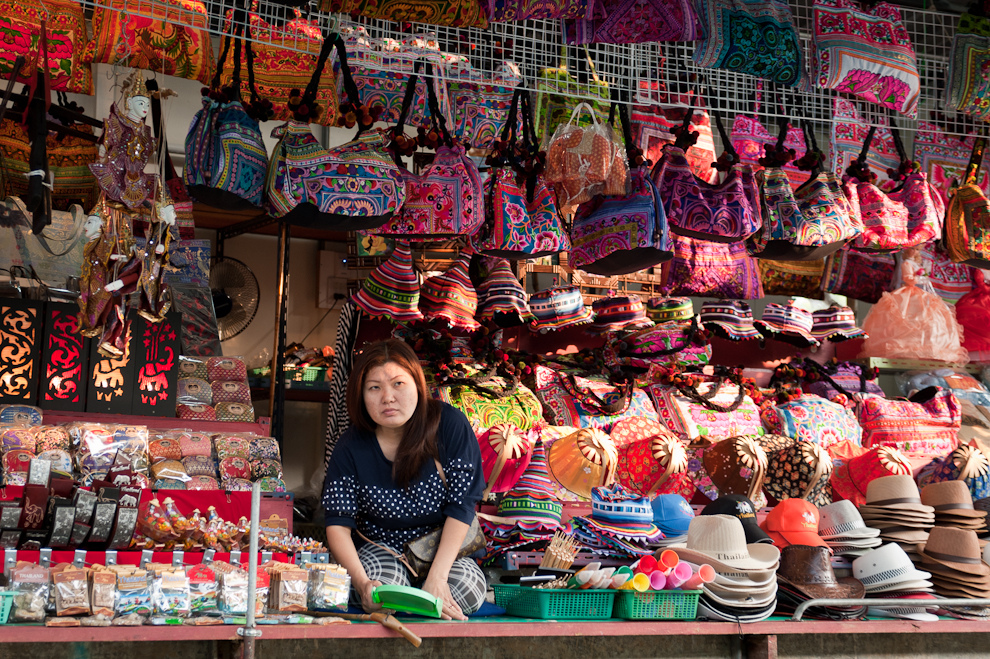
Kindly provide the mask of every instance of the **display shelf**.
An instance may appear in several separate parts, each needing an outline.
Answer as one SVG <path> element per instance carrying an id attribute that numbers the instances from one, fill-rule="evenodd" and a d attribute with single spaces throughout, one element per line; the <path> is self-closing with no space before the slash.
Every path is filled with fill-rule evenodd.
<path id="1" fill-rule="evenodd" d="M 255 423 L 244 422 L 198 421 L 166 416 L 150 416 L 120 415 L 97 413 L 52 411 L 44 410 L 42 421 L 46 424 L 64 424 L 74 422 L 83 422 L 146 426 L 150 429 L 170 429 L 179 428 L 212 433 L 241 433 L 250 432 L 263 436 L 271 435 L 268 417 L 259 417 Z"/>
<path id="2" fill-rule="evenodd" d="M 923 371 L 946 368 L 957 370 L 963 370 L 971 374 L 979 374 L 985 364 L 962 364 L 943 362 L 932 360 L 890 359 L 875 357 L 857 360 L 872 368 L 876 368 L 882 373 L 893 373 L 906 371 L 919 370 Z"/>
<path id="3" fill-rule="evenodd" d="M 237 231 L 238 234 L 247 233 L 278 236 L 278 220 L 269 216 L 263 211 L 259 209 L 239 210 L 229 210 L 217 208 L 199 203 L 194 203 L 193 212 L 196 228 L 223 231 L 237 230 L 240 224 L 250 222 L 250 225 L 244 224 L 249 229 L 245 231 Z M 348 233 L 328 229 L 293 227 L 291 233 L 293 238 L 319 239 L 337 241 L 343 241 L 348 239 Z"/>

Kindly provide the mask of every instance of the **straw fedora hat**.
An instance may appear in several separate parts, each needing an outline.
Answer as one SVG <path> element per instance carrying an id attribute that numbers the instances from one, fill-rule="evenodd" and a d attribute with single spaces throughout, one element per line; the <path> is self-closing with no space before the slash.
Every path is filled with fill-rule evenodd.
<path id="1" fill-rule="evenodd" d="M 951 480 L 931 484 L 924 487 L 921 492 L 921 499 L 924 504 L 932 507 L 938 515 L 950 513 L 955 517 L 967 517 L 981 520 L 986 518 L 987 512 L 974 510 L 971 491 L 963 480 Z"/>
<path id="2" fill-rule="evenodd" d="M 975 532 L 948 527 L 936 527 L 932 529 L 925 546 L 918 549 L 924 563 L 932 562 L 943 565 L 968 575 L 983 577 L 990 576 L 990 566 L 982 560 L 982 553 L 977 536 Z"/>
<path id="3" fill-rule="evenodd" d="M 910 475 L 891 475 L 875 479 L 868 484 L 866 495 L 866 507 L 880 507 L 911 512 L 926 513 L 933 513 L 935 509 L 922 504 L 919 491 L 916 483 Z"/>
<path id="4" fill-rule="evenodd" d="M 723 569 L 729 572 L 762 571 L 773 569 L 779 561 L 780 552 L 775 546 L 763 543 L 747 545 L 745 533 L 741 522 L 736 517 L 727 515 L 696 516 L 689 525 L 686 547 L 676 551 L 682 559 L 699 564 L 708 562 L 718 572 Z"/>

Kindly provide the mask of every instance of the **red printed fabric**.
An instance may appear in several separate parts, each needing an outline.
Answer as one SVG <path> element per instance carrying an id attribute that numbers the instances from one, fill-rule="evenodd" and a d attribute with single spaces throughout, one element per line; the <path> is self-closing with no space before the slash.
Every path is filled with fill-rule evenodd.
<path id="1" fill-rule="evenodd" d="M 915 133 L 914 146 L 914 159 L 920 163 L 922 170 L 942 200 L 943 204 L 948 204 L 948 191 L 957 183 L 961 183 L 964 171 L 971 157 L 975 137 L 971 136 L 961 139 L 954 135 L 947 135 L 935 124 L 923 121 L 918 124 L 919 130 Z M 985 154 L 976 184 L 986 193 L 990 188 L 990 165 Z"/>
<path id="2" fill-rule="evenodd" d="M 933 457 L 942 456 L 953 451 L 958 445 L 958 432 L 961 426 L 961 406 L 950 390 L 940 390 L 933 398 L 923 403 L 916 403 L 905 400 L 886 399 L 872 394 L 860 394 L 857 414 L 863 430 L 863 447 L 889 446 L 909 454 L 919 454 Z"/>
<path id="3" fill-rule="evenodd" d="M 844 98 L 836 98 L 834 102 L 831 142 L 831 154 L 828 167 L 840 178 L 859 155 L 869 132 L 869 127 L 857 108 L 856 101 Z M 891 132 L 886 127 L 879 127 L 875 132 L 866 159 L 872 173 L 876 174 L 878 184 L 889 180 L 888 169 L 895 170 L 899 167 L 900 161 Z M 878 123 L 882 126 L 888 125 L 885 118 L 879 118 Z"/>
<path id="4" fill-rule="evenodd" d="M 941 236 L 945 209 L 942 199 L 929 183 L 925 174 L 917 173 L 908 176 L 902 187 L 888 194 L 872 183 L 858 183 L 851 179 L 843 186 L 847 197 L 851 199 L 855 196 L 858 201 L 863 231 L 852 243 L 853 249 L 891 252 L 924 244 Z"/>
<path id="5" fill-rule="evenodd" d="M 718 172 L 710 166 L 717 160 L 710 118 L 705 109 L 697 107 L 701 102 L 695 97 L 688 98 L 684 95 L 672 95 L 662 92 L 658 82 L 640 81 L 630 114 L 632 138 L 635 143 L 643 151 L 646 158 L 654 164 L 659 162 L 665 146 L 675 142 L 673 129 L 682 124 L 686 111 L 684 107 L 669 107 L 671 103 L 690 105 L 693 109 L 689 130 L 698 134 L 697 142 L 687 150 L 686 156 L 690 164 L 692 173 L 706 182 L 713 183 L 718 180 Z"/>

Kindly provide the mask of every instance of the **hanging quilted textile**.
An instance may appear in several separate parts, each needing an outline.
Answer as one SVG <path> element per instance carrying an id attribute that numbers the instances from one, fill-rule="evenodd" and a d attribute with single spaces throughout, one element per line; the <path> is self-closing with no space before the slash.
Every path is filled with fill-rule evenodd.
<path id="1" fill-rule="evenodd" d="M 963 14 L 960 18 L 952 43 L 949 68 L 946 79 L 945 102 L 948 108 L 986 119 L 990 113 L 990 82 L 985 73 L 990 65 L 990 19 L 970 14 Z"/>
<path id="2" fill-rule="evenodd" d="M 40 19 L 46 19 L 48 62 L 51 90 L 87 94 L 93 94 L 91 66 L 82 59 L 88 37 L 82 5 L 70 0 L 47 0 L 43 3 L 39 0 L 3 0 L 0 4 L 0 30 L 3 34 L 3 46 L 0 50 L 0 78 L 9 79 L 16 56 L 23 55 L 29 62 L 39 50 L 40 36 Z M 35 82 L 34 66 L 24 66 L 16 81 L 24 83 Z"/>

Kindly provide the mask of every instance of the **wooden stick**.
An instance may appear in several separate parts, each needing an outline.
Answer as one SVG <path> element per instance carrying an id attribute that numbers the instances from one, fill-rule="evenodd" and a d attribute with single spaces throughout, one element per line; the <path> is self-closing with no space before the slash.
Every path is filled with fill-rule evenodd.
<path id="1" fill-rule="evenodd" d="M 369 621 L 379 622 L 383 627 L 396 632 L 408 640 L 413 646 L 418 648 L 422 643 L 422 638 L 417 635 L 406 627 L 400 621 L 390 614 L 380 612 L 357 614 L 330 612 L 311 612 L 306 614 L 316 617 L 340 617 L 348 620 Z"/>

